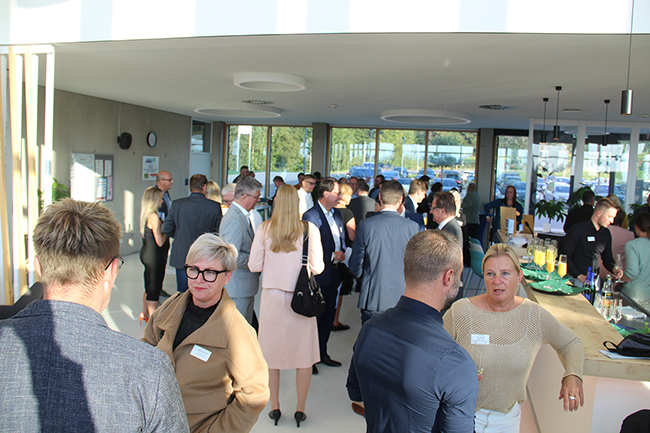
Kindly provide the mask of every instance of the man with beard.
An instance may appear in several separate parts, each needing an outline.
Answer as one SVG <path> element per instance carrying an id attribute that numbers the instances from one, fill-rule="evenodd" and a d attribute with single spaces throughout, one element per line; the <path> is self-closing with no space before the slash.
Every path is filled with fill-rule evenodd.
<path id="1" fill-rule="evenodd" d="M 462 267 L 462 250 L 456 238 L 447 232 L 438 230 L 418 232 L 408 243 L 404 255 L 404 271 L 406 290 L 396 306 L 371 319 L 362 327 L 355 344 L 347 382 L 348 395 L 355 404 L 364 404 L 367 432 L 390 432 L 394 431 L 425 432 L 449 431 L 468 432 L 474 430 L 474 419 L 478 390 L 478 380 L 475 363 L 467 352 L 455 342 L 444 329 L 440 312 L 450 306 L 458 291 Z"/>

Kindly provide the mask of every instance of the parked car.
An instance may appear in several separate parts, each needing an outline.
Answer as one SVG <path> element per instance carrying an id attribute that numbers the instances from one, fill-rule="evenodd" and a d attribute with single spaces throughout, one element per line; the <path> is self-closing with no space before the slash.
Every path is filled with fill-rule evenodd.
<path id="1" fill-rule="evenodd" d="M 374 170 L 374 164 L 370 163 L 366 163 L 362 166 L 356 166 L 351 168 L 347 175 L 348 178 L 354 176 L 360 178 L 368 178 L 372 179 L 375 175 Z M 382 174 L 382 170 L 380 168 L 376 174 Z"/>
<path id="2" fill-rule="evenodd" d="M 400 175 L 400 177 L 404 177 L 404 178 L 408 177 L 409 172 L 408 171 L 406 168 L 407 167 L 394 167 L 393 170 L 397 171 Z"/>
<path id="3" fill-rule="evenodd" d="M 454 188 L 458 189 L 457 182 L 452 178 L 435 178 L 431 180 L 431 185 L 432 185 L 437 182 L 438 182 L 442 183 L 443 187 L 443 191 L 449 191 L 453 188 Z"/>
<path id="4" fill-rule="evenodd" d="M 570 185 L 566 183 L 558 183 L 556 180 L 554 187 L 554 199 L 557 201 L 562 201 L 567 202 L 569 197 L 571 193 Z"/>
<path id="5" fill-rule="evenodd" d="M 457 187 L 460 192 L 462 192 L 462 181 L 461 177 L 459 173 L 455 171 L 445 170 L 443 170 L 442 174 L 444 178 L 450 178 L 454 179 L 457 183 Z"/>
<path id="6" fill-rule="evenodd" d="M 411 183 L 413 179 L 409 178 L 398 178 L 394 180 L 396 180 L 402 185 L 406 193 L 408 193 L 410 186 Z"/>
<path id="7" fill-rule="evenodd" d="M 427 176 L 431 177 L 429 178 L 433 178 L 435 177 L 435 173 L 433 169 L 427 168 L 426 171 Z M 417 176 L 419 178 L 424 175 L 424 169 L 420 169 Z"/>
<path id="8" fill-rule="evenodd" d="M 526 183 L 522 181 L 517 181 L 512 183 L 512 184 L 516 189 L 517 196 L 517 200 L 521 202 L 522 204 L 525 203 L 526 195 Z"/>
<path id="9" fill-rule="evenodd" d="M 386 170 L 388 171 L 384 171 L 380 174 L 384 175 L 385 179 L 388 180 L 394 180 L 401 176 L 399 174 L 397 171 L 393 170 Z"/>

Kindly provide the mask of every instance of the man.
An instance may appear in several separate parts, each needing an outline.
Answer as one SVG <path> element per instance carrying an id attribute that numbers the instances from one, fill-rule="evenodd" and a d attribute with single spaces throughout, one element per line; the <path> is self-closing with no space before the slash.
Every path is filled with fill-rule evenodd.
<path id="1" fill-rule="evenodd" d="M 384 182 L 385 178 L 384 175 L 380 174 L 375 177 L 373 187 L 370 191 L 369 193 L 369 197 L 373 199 L 377 198 L 379 191 L 380 186 L 382 182 Z"/>
<path id="2" fill-rule="evenodd" d="M 650 213 L 650 192 L 647 193 L 646 203 L 635 210 L 632 217 L 628 223 L 628 229 L 633 232 L 635 233 L 635 238 L 636 236 L 635 228 L 635 224 L 634 222 L 637 216 L 643 213 Z"/>
<path id="3" fill-rule="evenodd" d="M 268 203 L 271 207 L 273 204 L 274 199 L 275 201 L 275 197 L 280 186 L 281 186 L 285 183 L 282 177 L 280 176 L 275 176 L 273 180 L 273 182 L 275 189 L 274 193 L 271 199 L 268 200 Z"/>
<path id="4" fill-rule="evenodd" d="M 402 191 L 404 200 L 400 206 L 397 211 L 399 215 L 416 223 L 417 223 L 420 231 L 426 230 L 426 228 L 423 215 L 407 210 L 404 206 L 404 202 L 407 201 L 407 196 L 402 189 Z"/>
<path id="5" fill-rule="evenodd" d="M 157 174 L 156 181 L 156 187 L 162 191 L 163 191 L 163 202 L 158 210 L 159 216 L 163 222 L 171 209 L 172 201 L 168 192 L 171 188 L 173 184 L 173 179 L 170 173 L 166 171 L 161 171 Z"/>
<path id="6" fill-rule="evenodd" d="M 362 324 L 367 322 L 373 316 L 395 306 L 404 292 L 405 287 L 403 262 L 400 260 L 403 256 L 407 243 L 419 230 L 418 224 L 399 215 L 397 211 L 402 205 L 404 190 L 399 182 L 392 180 L 383 183 L 379 194 L 379 198 L 382 209 L 378 215 L 361 221 L 357 227 L 353 249 L 349 262 L 349 269 L 352 275 L 360 280 L 361 285 L 358 306 L 361 310 L 361 316 Z"/>
<path id="7" fill-rule="evenodd" d="M 478 230 L 480 225 L 479 212 L 482 203 L 480 196 L 476 190 L 476 184 L 473 182 L 468 185 L 466 195 L 462 203 L 461 207 L 466 218 L 466 224 L 468 236 L 477 239 Z"/>
<path id="8" fill-rule="evenodd" d="M 583 205 L 574 207 L 568 214 L 565 220 L 564 229 L 565 233 L 568 233 L 569 229 L 578 222 L 587 221 L 590 219 L 593 213 L 595 200 L 595 193 L 590 188 L 583 191 L 582 198 Z"/>
<path id="9" fill-rule="evenodd" d="M 297 185 L 296 183 L 294 186 L 294 188 L 299 191 L 302 186 L 302 182 L 304 178 L 304 173 L 300 172 L 297 177 L 298 179 Z"/>
<path id="10" fill-rule="evenodd" d="M 299 213 L 301 218 L 305 212 L 313 207 L 314 205 L 312 194 L 316 184 L 316 177 L 310 174 L 303 175 L 302 186 L 298 191 L 299 201 Z"/>
<path id="11" fill-rule="evenodd" d="M 248 166 L 244 165 L 245 166 L 241 166 L 240 170 L 240 174 L 235 178 L 233 179 L 233 183 L 237 183 L 241 178 L 248 176 L 250 172 Z"/>
<path id="12" fill-rule="evenodd" d="M 344 228 L 340 211 L 334 207 L 340 199 L 340 186 L 336 180 L 328 177 L 322 180 L 319 187 L 317 204 L 303 214 L 303 220 L 314 223 L 320 232 L 325 266 L 324 272 L 314 277 L 321 287 L 322 294 L 326 304 L 325 312 L 317 317 L 321 363 L 333 367 L 341 366 L 340 362 L 331 359 L 327 352 L 327 343 L 330 335 L 334 320 L 339 287 L 342 281 L 342 269 L 339 264 L 345 260 L 345 241 Z"/>
<path id="13" fill-rule="evenodd" d="M 254 321 L 254 300 L 259 288 L 259 273 L 254 273 L 249 270 L 248 264 L 251 247 L 255 234 L 251 218 L 251 212 L 259 201 L 262 187 L 261 183 L 252 177 L 248 176 L 241 179 L 237 184 L 235 191 L 233 204 L 221 221 L 220 234 L 224 239 L 235 246 L 238 252 L 237 263 L 237 268 L 233 273 L 227 287 L 227 292 L 235 303 L 239 312 L 245 317 L 249 324 L 253 325 Z"/>
<path id="14" fill-rule="evenodd" d="M 375 211 L 375 201 L 368 196 L 369 192 L 369 186 L 365 181 L 361 180 L 358 185 L 358 196 L 350 201 L 348 208 L 352 211 L 355 218 L 355 222 L 358 227 L 360 221 L 368 217 L 368 215 L 374 215 Z"/>
<path id="15" fill-rule="evenodd" d="M 218 233 L 222 215 L 220 204 L 205 197 L 207 185 L 207 177 L 202 174 L 195 174 L 190 179 L 190 196 L 173 201 L 171 212 L 162 225 L 162 233 L 174 238 L 169 262 L 170 266 L 176 268 L 177 290 L 184 293 L 188 287 L 186 274 L 184 269 L 186 256 L 190 246 L 200 235 L 209 232 Z"/>
<path id="16" fill-rule="evenodd" d="M 438 229 L 452 234 L 458 239 L 459 245 L 463 246 L 463 237 L 462 230 L 455 217 L 456 213 L 456 204 L 453 194 L 441 191 L 436 193 L 434 196 L 430 213 L 431 213 L 433 221 L 438 224 Z"/>
<path id="17" fill-rule="evenodd" d="M 228 183 L 222 190 L 222 209 L 224 208 L 227 210 L 223 213 L 225 214 L 232 204 L 234 197 L 236 185 L 235 183 Z"/>
<path id="18" fill-rule="evenodd" d="M 604 266 L 617 278 L 621 277 L 623 273 L 621 269 L 615 265 L 611 248 L 612 241 L 610 231 L 606 228 L 613 222 L 618 210 L 616 204 L 606 197 L 598 201 L 590 219 L 573 225 L 565 237 L 561 249 L 561 253 L 567 255 L 567 266 L 568 274 L 574 278 L 577 285 L 585 282 L 589 266 L 596 276 L 599 272 L 599 258 L 601 258 Z"/>
<path id="19" fill-rule="evenodd" d="M 147 344 L 110 329 L 100 314 L 109 303 L 110 295 L 123 260 L 119 257 L 121 230 L 111 211 L 99 204 L 63 199 L 49 206 L 40 217 L 34 230 L 35 267 L 44 284 L 43 299 L 34 301 L 14 317 L 0 322 L 0 355 L 2 392 L 0 396 L 0 432 L 72 431 L 112 432 L 118 430 L 127 432 L 189 432 L 183 403 L 170 359 L 162 352 Z"/>
<path id="20" fill-rule="evenodd" d="M 351 197 L 352 198 L 356 198 L 358 190 L 359 180 L 356 176 L 351 176 L 348 180 L 348 184 L 352 189 L 353 193 Z"/>
<path id="21" fill-rule="evenodd" d="M 418 179 L 413 179 L 410 184 L 408 195 L 404 203 L 405 209 L 411 212 L 415 213 L 418 206 L 426 197 L 427 188 L 425 183 Z"/>
<path id="22" fill-rule="evenodd" d="M 478 390 L 476 366 L 469 354 L 444 330 L 440 311 L 450 306 L 457 293 L 462 269 L 462 252 L 454 236 L 442 231 L 425 231 L 417 233 L 408 243 L 404 255 L 405 294 L 400 299 L 396 306 L 373 318 L 362 327 L 355 344 L 347 381 L 348 395 L 353 402 L 362 402 L 365 406 L 365 415 L 368 432 L 474 432 L 474 419 Z"/>

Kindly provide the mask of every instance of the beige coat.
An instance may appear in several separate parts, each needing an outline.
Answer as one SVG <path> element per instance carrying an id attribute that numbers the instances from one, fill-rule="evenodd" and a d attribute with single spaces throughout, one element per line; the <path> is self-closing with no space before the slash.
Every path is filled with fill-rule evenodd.
<path id="1" fill-rule="evenodd" d="M 254 331 L 237 310 L 234 303 L 224 289 L 219 306 L 203 326 L 191 334 L 172 352 L 172 345 L 190 296 L 190 291 L 173 296 L 152 314 L 145 330 L 144 340 L 168 354 L 174 367 L 184 403 L 191 432 L 249 432 L 269 400 L 268 370 Z M 196 345 L 209 351 L 209 358 L 204 361 L 191 354 Z"/>

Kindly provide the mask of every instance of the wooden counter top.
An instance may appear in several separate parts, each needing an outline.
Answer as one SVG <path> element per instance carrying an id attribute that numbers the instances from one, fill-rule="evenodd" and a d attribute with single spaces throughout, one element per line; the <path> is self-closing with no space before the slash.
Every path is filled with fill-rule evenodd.
<path id="1" fill-rule="evenodd" d="M 617 344 L 623 339 L 620 335 L 598 312 L 586 299 L 582 294 L 568 296 L 554 295 L 536 291 L 529 286 L 523 286 L 529 299 L 536 302 L 579 336 L 585 348 L 585 355 L 584 374 L 590 376 L 632 380 L 650 381 L 650 360 L 613 360 L 600 353 L 599 350 L 604 350 L 603 341 L 611 341 Z M 514 247 L 519 256 L 520 261 L 525 253 L 525 249 Z"/>

